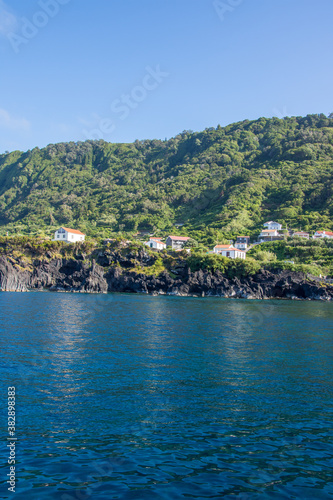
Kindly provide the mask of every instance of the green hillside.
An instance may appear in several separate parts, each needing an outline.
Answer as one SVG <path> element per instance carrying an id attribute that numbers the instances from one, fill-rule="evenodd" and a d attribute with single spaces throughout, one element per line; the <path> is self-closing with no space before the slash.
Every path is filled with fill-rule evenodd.
<path id="1" fill-rule="evenodd" d="M 293 228 L 306 230 L 333 229 L 333 118 L 322 114 L 299 117 L 247 120 L 224 127 L 210 128 L 202 132 L 185 131 L 170 140 L 147 140 L 126 144 L 115 144 L 102 141 L 93 141 L 52 144 L 44 148 L 0 155 L 0 233 L 49 234 L 60 225 L 78 228 L 92 236 L 106 236 L 114 232 L 132 232 L 140 230 L 152 230 L 158 233 L 175 231 L 175 223 L 185 224 L 178 232 L 199 236 L 203 233 L 218 234 L 228 238 L 240 233 L 257 234 L 265 220 L 274 219 Z"/>

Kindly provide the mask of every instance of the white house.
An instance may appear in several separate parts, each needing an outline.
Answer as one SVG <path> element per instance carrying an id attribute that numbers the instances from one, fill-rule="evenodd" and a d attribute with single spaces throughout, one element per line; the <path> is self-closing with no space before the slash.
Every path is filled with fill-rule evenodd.
<path id="1" fill-rule="evenodd" d="M 161 250 L 166 249 L 166 244 L 160 240 L 160 238 L 151 237 L 149 240 L 150 241 L 145 242 L 145 245 L 149 246 L 151 248 L 158 249 L 156 250 Z"/>
<path id="2" fill-rule="evenodd" d="M 72 229 L 64 227 L 62 227 L 55 232 L 53 241 L 61 241 L 74 243 L 80 241 L 84 241 L 85 239 L 85 234 L 77 230 Z"/>
<path id="3" fill-rule="evenodd" d="M 246 257 L 246 253 L 242 250 L 236 248 L 231 245 L 216 245 L 213 249 L 213 253 L 217 254 L 230 258 L 234 259 L 237 258 L 245 259 Z"/>
<path id="4" fill-rule="evenodd" d="M 264 241 L 270 241 L 274 238 L 278 237 L 279 235 L 277 230 L 276 229 L 272 230 L 266 229 L 268 230 L 262 230 L 259 236 L 259 241 L 263 242 Z"/>
<path id="5" fill-rule="evenodd" d="M 250 237 L 248 236 L 237 236 L 236 242 L 235 244 L 235 248 L 242 250 L 246 250 L 248 246 L 250 243 Z"/>
<path id="6" fill-rule="evenodd" d="M 313 236 L 313 239 L 324 238 L 326 238 L 333 239 L 333 232 L 329 231 L 316 231 Z"/>
<path id="7" fill-rule="evenodd" d="M 279 231 L 282 230 L 282 225 L 276 222 L 272 221 L 267 221 L 269 222 L 264 223 L 264 227 L 265 227 L 269 230 L 275 230 Z"/>
<path id="8" fill-rule="evenodd" d="M 171 246 L 174 250 L 178 249 L 182 249 L 186 242 L 191 239 L 190 237 L 178 236 L 168 236 L 166 243 L 167 246 Z"/>
<path id="9" fill-rule="evenodd" d="M 297 237 L 309 239 L 309 233 L 302 231 L 298 231 L 300 232 L 294 232 L 292 236 L 295 237 Z"/>

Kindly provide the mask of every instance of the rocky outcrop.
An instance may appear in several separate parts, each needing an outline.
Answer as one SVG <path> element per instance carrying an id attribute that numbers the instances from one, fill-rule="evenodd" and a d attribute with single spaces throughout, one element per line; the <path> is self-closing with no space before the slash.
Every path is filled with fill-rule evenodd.
<path id="1" fill-rule="evenodd" d="M 73 259 L 68 260 L 60 259 L 52 260 L 48 262 L 38 261 L 34 262 L 31 271 L 26 270 L 20 271 L 19 266 L 13 265 L 3 257 L 0 257 L 0 286 L 3 291 L 25 291 L 35 289 L 39 290 L 46 289 L 57 291 L 86 292 L 93 293 L 106 293 L 108 288 L 107 282 L 104 276 L 104 269 L 95 262 L 87 263 Z"/>
<path id="2" fill-rule="evenodd" d="M 177 267 L 172 270 L 172 277 L 166 270 L 157 277 L 135 272 L 131 269 L 142 262 L 146 265 L 151 265 L 150 256 L 144 252 L 140 255 L 136 254 L 124 257 L 117 253 L 109 254 L 101 252 L 92 262 L 84 260 L 81 256 L 69 259 L 53 259 L 41 261 L 35 261 L 26 269 L 12 259 L 0 256 L 0 286 L 3 291 L 20 291 L 49 289 L 55 291 L 98 293 L 115 292 L 126 292 L 160 294 L 229 297 L 251 299 L 269 299 L 273 298 L 296 299 L 327 300 L 333 300 L 333 286 L 320 283 L 314 279 L 307 279 L 304 274 L 287 271 L 274 272 L 263 270 L 255 275 L 240 279 L 239 278 L 229 279 L 219 271 L 213 273 L 202 270 L 193 272 L 189 269 L 184 261 Z"/>
<path id="3" fill-rule="evenodd" d="M 6 259 L 4 257 L 0 257 L 0 284 L 1 290 L 6 291 L 27 291 L 26 281 L 27 279 L 27 273 L 23 273 L 15 269 L 11 263 Z"/>

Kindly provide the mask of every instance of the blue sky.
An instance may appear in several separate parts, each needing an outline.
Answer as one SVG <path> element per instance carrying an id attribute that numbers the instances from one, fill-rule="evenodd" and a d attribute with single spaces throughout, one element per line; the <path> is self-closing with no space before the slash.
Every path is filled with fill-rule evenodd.
<path id="1" fill-rule="evenodd" d="M 333 35 L 332 28 L 333 0 L 184 0 L 0 0 L 0 153 L 17 149 L 25 150 L 61 141 L 80 141 L 90 138 L 116 142 L 130 142 L 136 139 L 168 138 L 186 129 L 200 131 L 207 127 L 266 116 L 305 115 L 311 113 L 332 113 L 333 68 L 332 63 Z"/>

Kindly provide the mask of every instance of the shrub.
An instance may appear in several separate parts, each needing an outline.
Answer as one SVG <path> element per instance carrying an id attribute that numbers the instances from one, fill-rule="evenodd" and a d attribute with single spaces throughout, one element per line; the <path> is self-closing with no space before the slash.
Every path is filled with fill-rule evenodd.
<path id="1" fill-rule="evenodd" d="M 228 278 L 233 278 L 237 277 L 238 278 L 246 277 L 249 275 L 253 275 L 260 271 L 261 265 L 253 259 L 246 259 L 248 260 L 240 259 L 234 259 L 229 262 L 227 269 L 227 274 Z"/>
<path id="2" fill-rule="evenodd" d="M 201 269 L 213 272 L 218 271 L 224 273 L 228 264 L 229 259 L 225 257 L 219 255 L 213 254 L 208 254 L 202 255 L 198 254 L 194 254 L 189 257 L 187 261 L 189 268 L 193 271 L 197 271 Z"/>
<path id="3" fill-rule="evenodd" d="M 259 261 L 262 262 L 273 262 L 277 260 L 277 256 L 273 252 L 262 250 L 258 250 L 257 252 L 253 254 L 254 258 Z"/>

